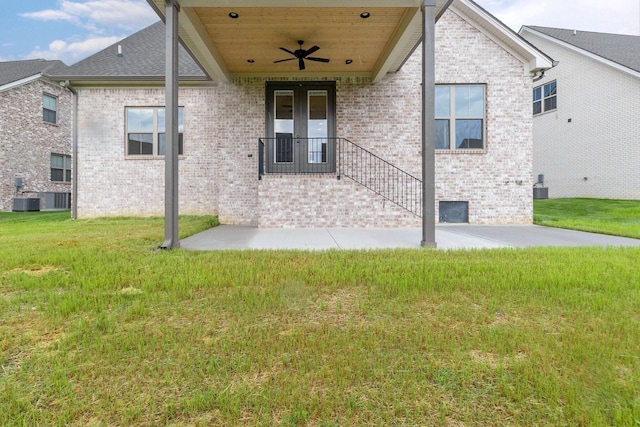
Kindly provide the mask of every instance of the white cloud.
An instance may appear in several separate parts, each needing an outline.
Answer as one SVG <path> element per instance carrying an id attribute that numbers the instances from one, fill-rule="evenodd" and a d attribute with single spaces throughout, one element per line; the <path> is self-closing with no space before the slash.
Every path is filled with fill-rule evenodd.
<path id="1" fill-rule="evenodd" d="M 32 59 L 45 58 L 51 60 L 61 60 L 69 65 L 74 63 L 121 40 L 123 37 L 112 36 L 110 37 L 102 37 L 90 38 L 83 41 L 68 43 L 62 40 L 56 40 L 50 43 L 47 49 L 41 49 L 38 47 L 33 51 L 27 55 L 24 59 Z"/>
<path id="2" fill-rule="evenodd" d="M 59 9 L 53 9 L 23 14 L 24 17 L 44 21 L 65 21 L 90 30 L 99 31 L 103 27 L 116 28 L 133 31 L 144 27 L 158 20 L 158 16 L 144 0 L 95 0 L 81 1 L 59 0 Z"/>
<path id="3" fill-rule="evenodd" d="M 517 32 L 522 25 L 535 25 L 589 31 L 640 35 L 640 2 L 636 0 L 620 0 L 605 2 L 598 0 L 575 0 L 571 1 L 539 0 L 532 2 L 528 0 L 478 0 L 479 4 Z"/>
<path id="4" fill-rule="evenodd" d="M 44 22 L 61 22 L 77 28 L 62 39 L 57 39 L 50 42 L 47 48 L 38 47 L 24 57 L 26 59 L 38 58 L 59 59 L 68 64 L 72 64 L 116 42 L 124 37 L 149 25 L 159 20 L 157 15 L 145 0 L 58 0 L 58 8 L 22 14 L 23 17 Z"/>

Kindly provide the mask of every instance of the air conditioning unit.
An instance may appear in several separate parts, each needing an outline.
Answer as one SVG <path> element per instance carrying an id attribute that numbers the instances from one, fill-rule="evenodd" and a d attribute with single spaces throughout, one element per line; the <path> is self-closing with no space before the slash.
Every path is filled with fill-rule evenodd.
<path id="1" fill-rule="evenodd" d="M 533 198 L 536 199 L 548 199 L 548 187 L 533 187 Z"/>
<path id="2" fill-rule="evenodd" d="M 21 198 L 17 197 L 13 199 L 13 211 L 15 212 L 40 211 L 40 198 Z"/>
<path id="3" fill-rule="evenodd" d="M 41 210 L 63 210 L 71 208 L 71 193 L 67 192 L 42 192 L 38 193 L 38 197 L 42 200 Z"/>

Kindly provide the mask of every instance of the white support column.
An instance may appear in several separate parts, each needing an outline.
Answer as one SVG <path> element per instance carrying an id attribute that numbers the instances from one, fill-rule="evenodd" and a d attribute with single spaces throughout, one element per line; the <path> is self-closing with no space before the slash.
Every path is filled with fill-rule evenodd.
<path id="1" fill-rule="evenodd" d="M 423 91 L 422 108 L 422 198 L 423 205 L 422 214 L 422 236 L 421 247 L 436 247 L 435 234 L 435 114 L 435 18 L 436 0 L 423 0 L 422 6 L 423 20 L 422 53 L 423 58 L 422 87 Z"/>
<path id="2" fill-rule="evenodd" d="M 165 44 L 166 56 L 165 93 L 165 127 L 166 140 L 165 155 L 165 238 L 162 248 L 167 249 L 179 248 L 178 219 L 179 210 L 178 185 L 178 82 L 178 18 L 180 7 L 177 0 L 165 0 L 166 16 L 165 25 L 166 29 Z"/>

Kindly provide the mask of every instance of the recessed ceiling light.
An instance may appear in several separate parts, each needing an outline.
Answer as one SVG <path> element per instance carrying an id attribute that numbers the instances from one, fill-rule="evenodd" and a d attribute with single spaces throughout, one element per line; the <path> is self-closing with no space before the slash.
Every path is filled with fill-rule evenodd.
<path id="1" fill-rule="evenodd" d="M 237 19 L 239 16 L 239 14 L 235 12 L 230 12 L 228 15 L 229 17 L 233 19 Z"/>
<path id="2" fill-rule="evenodd" d="M 371 15 L 370 13 L 365 11 L 360 14 L 360 16 L 362 19 L 366 19 L 370 17 Z"/>
<path id="3" fill-rule="evenodd" d="M 348 59 L 344 62 L 348 65 L 353 63 L 353 60 L 351 59 Z"/>

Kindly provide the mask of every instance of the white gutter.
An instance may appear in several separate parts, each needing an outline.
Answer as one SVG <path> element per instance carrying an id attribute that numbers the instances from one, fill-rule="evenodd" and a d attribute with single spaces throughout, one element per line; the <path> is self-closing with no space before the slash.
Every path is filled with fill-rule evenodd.
<path id="1" fill-rule="evenodd" d="M 42 77 L 42 73 L 38 73 L 38 74 L 15 81 L 2 86 L 0 86 L 0 92 L 6 91 L 32 82 L 37 80 Z"/>

